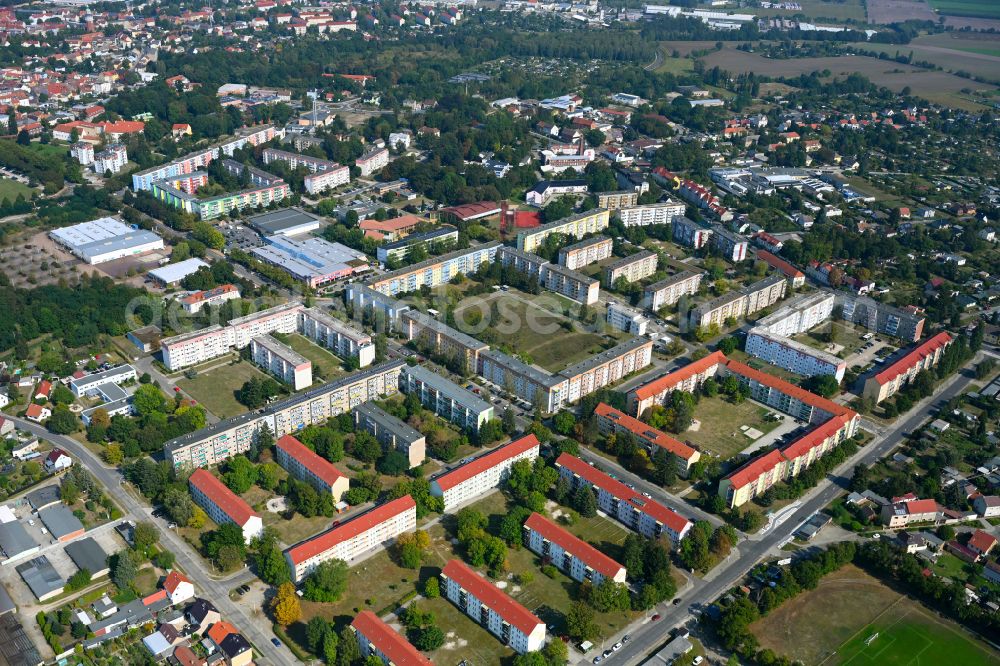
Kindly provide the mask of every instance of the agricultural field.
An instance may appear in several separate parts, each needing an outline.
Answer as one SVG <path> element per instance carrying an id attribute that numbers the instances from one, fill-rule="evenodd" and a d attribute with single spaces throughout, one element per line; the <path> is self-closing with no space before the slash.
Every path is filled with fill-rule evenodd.
<path id="1" fill-rule="evenodd" d="M 860 56 L 825 57 L 786 59 L 771 59 L 758 54 L 743 52 L 729 47 L 701 58 L 707 69 L 716 66 L 733 73 L 754 72 L 759 75 L 778 77 L 793 77 L 814 72 L 830 71 L 832 77 L 845 77 L 853 73 L 862 74 L 878 85 L 884 86 L 897 92 L 909 87 L 913 94 L 923 97 L 931 101 L 960 108 L 982 108 L 967 96 L 958 95 L 963 89 L 976 89 L 991 92 L 997 88 L 991 85 L 974 82 L 946 72 L 930 71 L 898 63 Z"/>
<path id="2" fill-rule="evenodd" d="M 946 33 L 919 36 L 906 45 L 881 45 L 873 43 L 854 43 L 857 48 L 869 51 L 879 51 L 893 57 L 898 54 L 911 55 L 915 61 L 926 61 L 938 66 L 949 72 L 963 71 L 990 80 L 1000 80 L 1000 35 L 977 32 L 950 31 Z M 969 88 L 978 87 L 979 83 L 969 82 Z"/>
<path id="3" fill-rule="evenodd" d="M 209 411 L 220 419 L 227 418 L 247 412 L 247 408 L 236 400 L 236 393 L 244 383 L 252 377 L 262 378 L 267 376 L 250 363 L 242 361 L 236 364 L 225 363 L 210 370 L 200 372 L 192 379 L 183 378 L 177 381 L 178 386 L 205 407 Z"/>
<path id="4" fill-rule="evenodd" d="M 942 15 L 995 19 L 1000 19 L 1000 5 L 992 0 L 928 0 L 929 4 Z"/>
<path id="5" fill-rule="evenodd" d="M 865 22 L 866 18 L 865 3 L 861 0 L 845 0 L 841 2 L 830 0 L 797 0 L 802 9 L 798 10 L 770 9 L 754 9 L 753 13 L 760 16 L 804 16 L 809 19 L 817 21 L 827 21 L 843 22 L 850 21 Z"/>
<path id="6" fill-rule="evenodd" d="M 957 625 L 938 618 L 918 603 L 898 593 L 854 566 L 848 565 L 823 578 L 816 589 L 802 593 L 752 625 L 751 629 L 763 647 L 810 665 L 820 664 L 862 666 L 877 664 L 913 665 L 958 663 L 1000 664 L 1000 657 L 986 646 L 963 633 Z M 879 635 L 866 646 L 866 641 L 874 634 Z"/>
<path id="7" fill-rule="evenodd" d="M 601 335 L 593 332 L 581 330 L 569 319 L 552 311 L 552 300 L 547 293 L 535 297 L 524 295 L 508 293 L 488 297 L 487 302 L 496 303 L 500 317 L 496 324 L 490 326 L 501 335 L 503 342 L 523 357 L 528 357 L 534 363 L 551 372 L 557 372 L 569 365 L 583 360 L 603 350 L 606 338 L 611 337 L 616 341 L 624 336 L 617 332 Z M 460 320 L 465 307 L 456 309 L 456 317 Z M 540 303 L 543 297 L 551 307 L 543 308 Z M 481 308 L 475 307 L 475 311 L 484 312 Z"/>
<path id="8" fill-rule="evenodd" d="M 762 436 L 775 429 L 781 422 L 767 420 L 766 416 L 774 411 L 751 401 L 735 404 L 721 397 L 702 397 L 695 408 L 695 418 L 698 423 L 676 437 L 684 441 L 688 441 L 698 446 L 701 451 L 725 459 L 732 457 L 752 445 L 755 441 L 742 432 L 741 427 L 748 426 L 761 432 Z"/>

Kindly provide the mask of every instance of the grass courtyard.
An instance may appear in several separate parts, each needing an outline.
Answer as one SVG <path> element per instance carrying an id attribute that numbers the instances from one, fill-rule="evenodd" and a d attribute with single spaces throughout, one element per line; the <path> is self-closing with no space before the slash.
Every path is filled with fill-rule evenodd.
<path id="1" fill-rule="evenodd" d="M 741 426 L 748 426 L 761 432 L 763 436 L 776 428 L 782 422 L 769 420 L 765 417 L 775 411 L 748 400 L 736 405 L 724 397 L 716 397 L 702 397 L 695 408 L 695 419 L 700 423 L 677 437 L 682 440 L 688 441 L 698 446 L 701 451 L 721 458 L 725 460 L 740 452 L 756 442 L 741 431 Z"/>
<path id="2" fill-rule="evenodd" d="M 490 327 L 498 333 L 503 344 L 510 347 L 515 352 L 551 372 L 556 372 L 596 354 L 628 336 L 617 332 L 601 334 L 591 330 L 585 330 L 583 325 L 553 311 L 573 307 L 565 304 L 566 299 L 557 299 L 555 295 L 544 293 L 538 296 L 506 294 L 495 294 L 484 300 L 491 304 L 496 303 L 499 319 L 495 322 L 490 322 Z M 472 305 L 458 307 L 455 317 L 462 321 L 462 314 Z M 485 307 L 473 309 L 485 315 Z"/>
<path id="3" fill-rule="evenodd" d="M 314 384 L 320 380 L 328 382 L 348 374 L 342 359 L 299 334 L 292 334 L 284 337 L 284 341 L 294 350 L 306 358 L 312 363 Z"/>
<path id="4" fill-rule="evenodd" d="M 0 201 L 7 200 L 13 203 L 19 194 L 23 195 L 25 199 L 30 199 L 33 190 L 27 186 L 12 179 L 6 178 L 0 178 Z"/>
<path id="5" fill-rule="evenodd" d="M 249 362 L 242 361 L 236 364 L 226 364 L 204 372 L 200 372 L 192 379 L 184 378 L 177 381 L 177 385 L 220 419 L 227 418 L 247 412 L 247 408 L 237 401 L 235 395 L 237 390 L 252 377 L 262 378 L 266 376 Z"/>
<path id="6" fill-rule="evenodd" d="M 821 664 L 863 666 L 870 664 L 890 664 L 902 666 L 932 664 L 1000 664 L 1000 657 L 986 646 L 968 636 L 955 624 L 936 617 L 917 602 L 899 594 L 854 566 L 849 565 L 823 578 L 816 589 L 802 593 L 752 625 L 751 629 L 763 647 L 810 665 Z M 878 637 L 867 646 L 864 641 L 876 633 Z"/>

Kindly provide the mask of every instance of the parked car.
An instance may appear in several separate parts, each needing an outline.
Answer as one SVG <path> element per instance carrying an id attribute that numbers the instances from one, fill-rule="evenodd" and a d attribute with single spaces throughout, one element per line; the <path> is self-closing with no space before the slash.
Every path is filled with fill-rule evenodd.
<path id="1" fill-rule="evenodd" d="M 272 644 L 276 647 L 281 647 L 282 645 L 280 641 L 276 638 L 272 637 L 271 640 Z"/>

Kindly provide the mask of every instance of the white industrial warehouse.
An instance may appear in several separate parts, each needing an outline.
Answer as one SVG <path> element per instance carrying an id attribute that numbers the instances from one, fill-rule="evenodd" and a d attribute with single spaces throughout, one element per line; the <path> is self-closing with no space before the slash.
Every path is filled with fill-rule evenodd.
<path id="1" fill-rule="evenodd" d="M 106 217 L 51 231 L 50 237 L 74 255 L 92 265 L 103 263 L 153 250 L 164 249 L 163 239 L 150 231 L 132 228 L 114 217 Z"/>

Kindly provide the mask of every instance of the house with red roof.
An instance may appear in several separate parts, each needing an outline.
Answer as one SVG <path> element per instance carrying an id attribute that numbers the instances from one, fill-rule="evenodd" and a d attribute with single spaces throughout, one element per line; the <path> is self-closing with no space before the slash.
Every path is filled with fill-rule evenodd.
<path id="1" fill-rule="evenodd" d="M 33 403 L 26 408 L 25 417 L 29 420 L 40 423 L 48 419 L 51 415 L 51 410 L 44 406 Z"/>
<path id="2" fill-rule="evenodd" d="M 263 530 L 262 518 L 245 501 L 234 493 L 206 469 L 198 468 L 189 478 L 189 487 L 195 503 L 202 507 L 213 521 L 218 524 L 233 523 L 240 527 L 243 533 L 245 542 L 249 543 L 252 538 L 259 536 Z"/>
<path id="3" fill-rule="evenodd" d="M 340 501 L 343 494 L 347 492 L 349 485 L 349 478 L 338 470 L 333 464 L 317 454 L 291 435 L 284 435 L 276 441 L 276 461 L 294 477 L 299 480 L 307 482 L 320 492 L 332 494 L 335 503 Z"/>
<path id="4" fill-rule="evenodd" d="M 47 380 L 41 380 L 38 384 L 36 389 L 32 397 L 33 400 L 48 400 L 51 392 L 52 386 L 51 382 Z"/>
<path id="5" fill-rule="evenodd" d="M 976 552 L 983 558 L 988 557 L 992 550 L 997 546 L 998 540 L 994 536 L 978 528 L 972 535 L 966 545 L 972 550 Z"/>
<path id="6" fill-rule="evenodd" d="M 529 434 L 497 448 L 439 476 L 431 481 L 430 494 L 442 498 L 446 512 L 490 490 L 498 487 L 507 476 L 513 464 L 522 459 L 533 460 L 539 456 L 540 443 L 534 434 Z"/>
<path id="7" fill-rule="evenodd" d="M 44 464 L 46 471 L 53 473 L 66 469 L 72 466 L 73 462 L 71 457 L 64 451 L 58 448 L 53 448 L 48 454 L 45 459 Z"/>
<path id="8" fill-rule="evenodd" d="M 367 219 L 360 222 L 358 227 L 369 237 L 379 240 L 393 241 L 403 238 L 414 230 L 419 224 L 428 222 L 427 220 L 410 214 L 406 214 L 396 218 L 384 220 Z"/>
<path id="9" fill-rule="evenodd" d="M 790 263 L 765 250 L 759 250 L 756 254 L 757 259 L 763 261 L 771 267 L 783 274 L 788 281 L 790 287 L 797 288 L 803 286 L 805 281 L 805 274 Z"/>
<path id="10" fill-rule="evenodd" d="M 515 651 L 521 654 L 540 650 L 545 644 L 546 626 L 540 619 L 489 581 L 458 560 L 452 559 L 444 567 L 441 574 L 442 592 L 453 604 Z"/>
<path id="11" fill-rule="evenodd" d="M 622 584 L 626 583 L 626 568 L 590 544 L 567 531 L 539 513 L 532 513 L 523 525 L 523 534 L 524 544 L 531 550 L 578 582 L 588 581 L 595 586 L 600 585 L 606 579 Z"/>
<path id="12" fill-rule="evenodd" d="M 913 497 L 906 497 L 902 498 L 893 498 L 893 502 L 882 507 L 881 516 L 882 523 L 890 529 L 896 529 L 908 526 L 915 523 L 935 523 L 941 519 L 944 510 L 934 499 L 917 499 Z"/>
<path id="13" fill-rule="evenodd" d="M 679 474 L 686 477 L 691 466 L 700 460 L 700 452 L 687 444 L 683 443 L 659 430 L 602 402 L 597 405 L 594 412 L 597 418 L 599 430 L 605 436 L 625 432 L 629 432 L 639 441 L 645 444 L 651 457 L 659 450 L 665 451 L 672 456 L 677 465 Z"/>
<path id="14" fill-rule="evenodd" d="M 385 545 L 401 534 L 416 529 L 416 503 L 409 494 L 400 498 L 384 503 L 360 515 L 287 549 L 284 554 L 291 573 L 292 582 L 299 583 L 320 563 L 333 559 L 338 559 L 349 563 L 360 555 Z"/>
<path id="15" fill-rule="evenodd" d="M 172 570 L 167 576 L 163 583 L 163 588 L 166 592 L 170 600 L 171 604 L 176 605 L 180 604 L 194 597 L 195 591 L 192 582 L 185 576 L 176 570 Z"/>
<path id="16" fill-rule="evenodd" d="M 374 613 L 368 610 L 363 610 L 352 621 L 351 626 L 356 636 L 362 657 L 367 658 L 373 655 L 381 659 L 383 663 L 398 666 L 432 666 L 433 662 L 416 649 L 406 638 L 394 630 Z"/>
<path id="17" fill-rule="evenodd" d="M 563 452 L 556 461 L 555 465 L 561 476 L 568 481 L 573 491 L 582 486 L 588 487 L 595 493 L 598 508 L 641 535 L 653 539 L 664 537 L 676 548 L 687 535 L 694 524 L 671 509 L 645 496 L 574 456 Z"/>
<path id="18" fill-rule="evenodd" d="M 941 332 L 917 345 L 897 360 L 866 380 L 863 392 L 865 398 L 873 400 L 877 404 L 894 395 L 911 382 L 921 372 L 936 366 L 953 340 L 949 333 Z"/>

